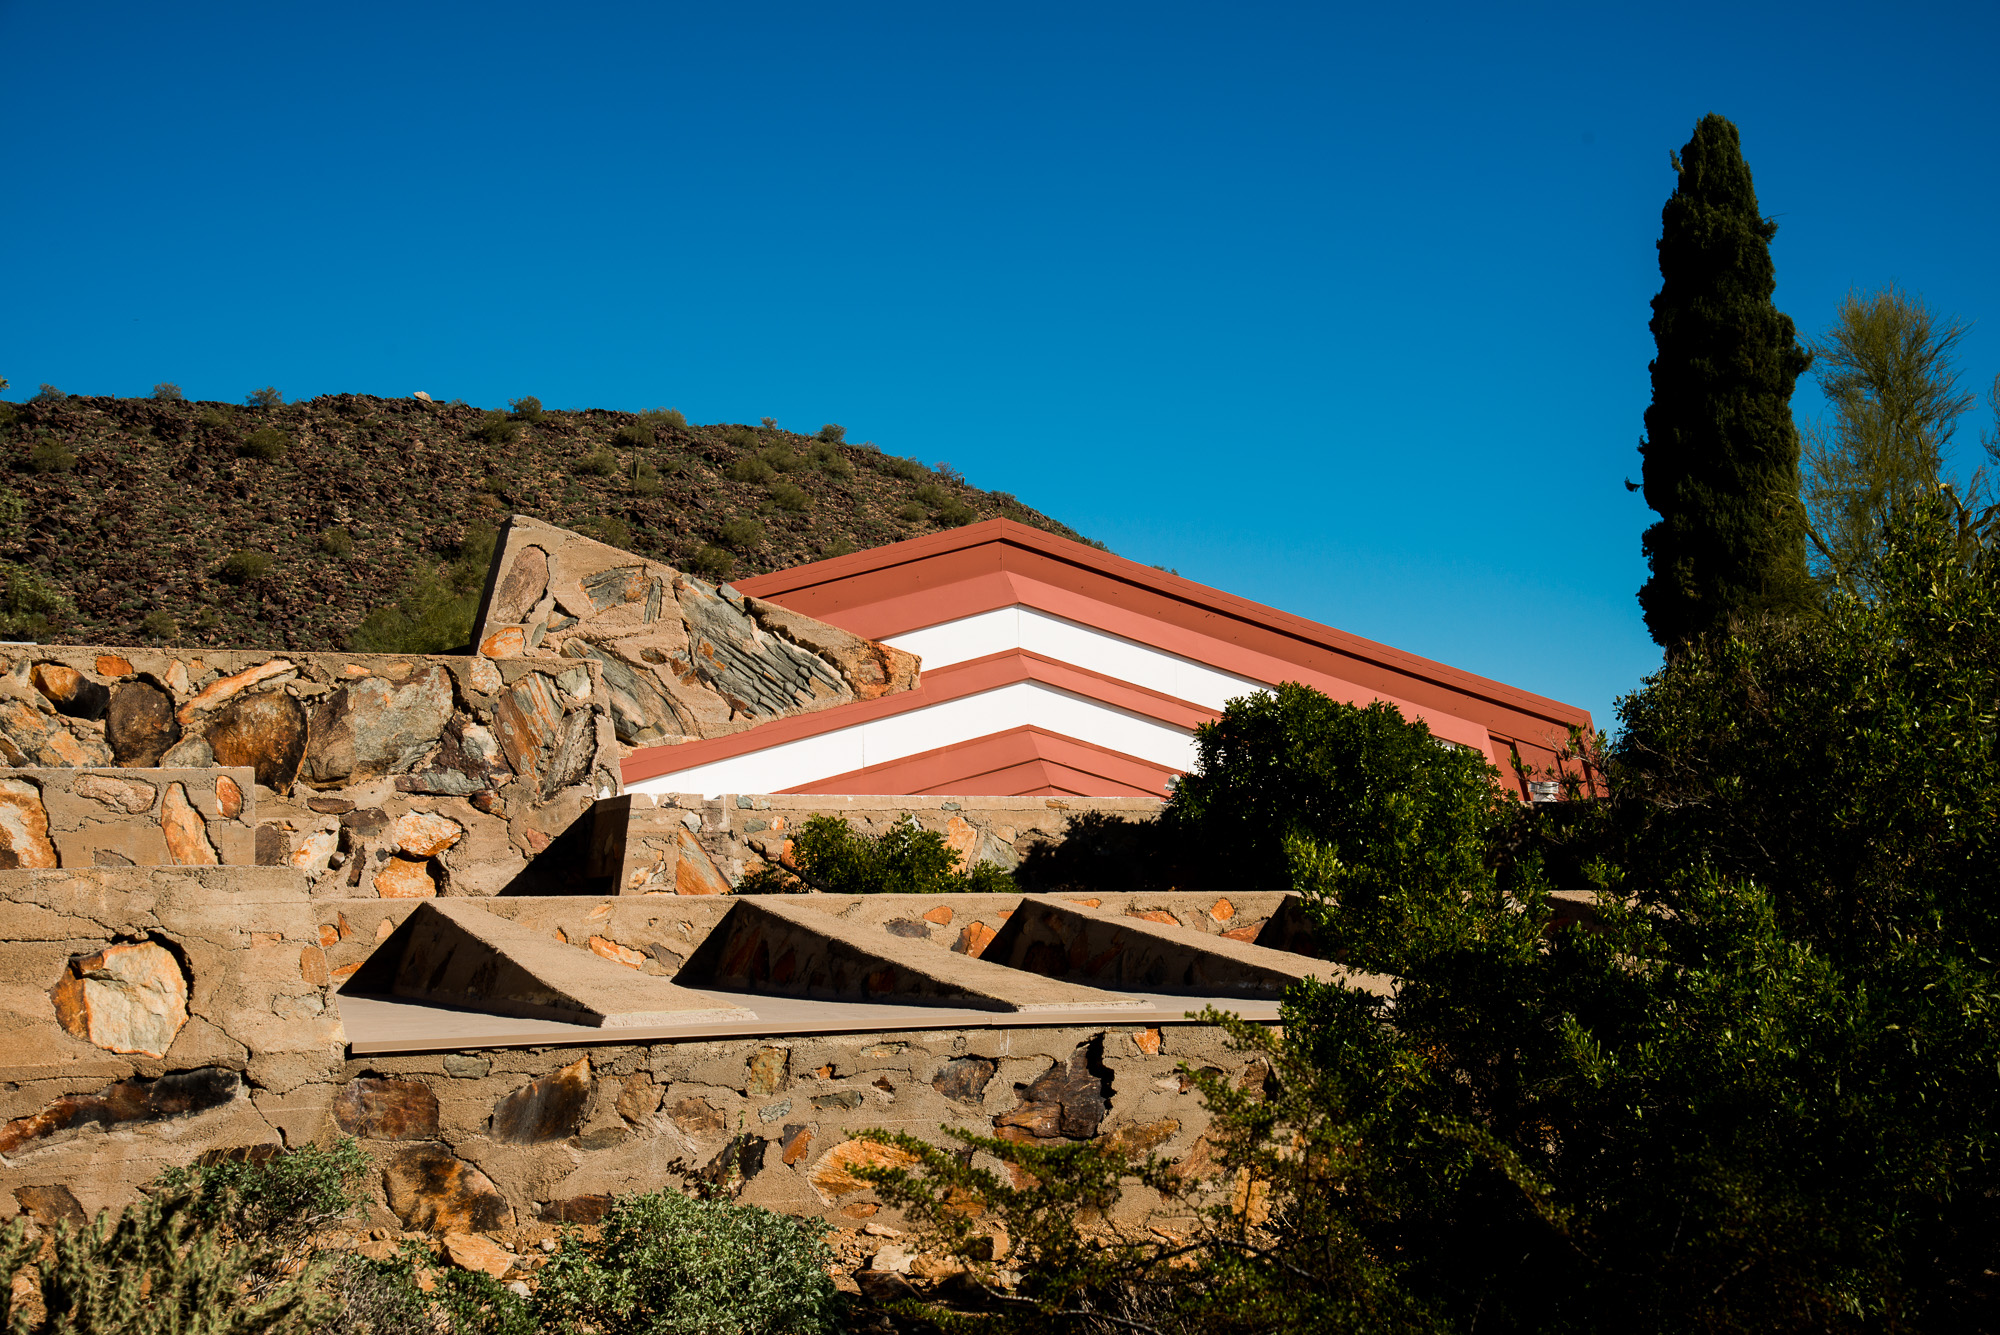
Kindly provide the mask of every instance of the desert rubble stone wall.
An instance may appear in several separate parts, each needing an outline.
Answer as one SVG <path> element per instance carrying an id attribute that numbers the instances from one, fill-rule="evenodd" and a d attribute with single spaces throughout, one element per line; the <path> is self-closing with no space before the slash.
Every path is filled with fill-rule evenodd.
<path id="1" fill-rule="evenodd" d="M 590 825 L 580 828 L 575 859 L 541 858 L 601 796 L 619 792 L 618 752 L 601 669 L 594 661 L 461 657 L 0 645 L 0 765 L 0 829 L 0 840 L 33 845 L 33 817 L 26 789 L 41 784 L 43 804 L 56 800 L 43 774 L 58 767 L 85 770 L 64 791 L 87 787 L 110 798 L 119 782 L 158 788 L 160 811 L 187 801 L 209 828 L 220 861 L 290 866 L 306 872 L 316 894 L 416 897 L 580 888 L 542 882 L 581 874 Z M 238 829 L 217 827 L 210 818 L 224 777 L 241 787 L 245 811 L 255 813 L 248 859 Z M 211 775 L 195 784 L 167 773 L 191 768 Z"/>
<path id="2" fill-rule="evenodd" d="M 477 650 L 489 659 L 552 658 L 594 662 L 601 666 L 619 742 L 633 748 L 729 734 L 768 720 L 909 689 L 917 682 L 917 658 L 765 602 L 532 518 L 515 515 L 501 536 L 479 619 Z"/>
<path id="3" fill-rule="evenodd" d="M 241 768 L 150 770 L 17 768 L 0 772 L 0 868 L 39 869 L 102 866 L 231 866 L 256 864 L 256 825 L 253 771 Z"/>
<path id="4" fill-rule="evenodd" d="M 626 895 L 661 893 L 696 895 L 723 893 L 773 858 L 789 858 L 791 834 L 814 816 L 838 815 L 863 834 L 880 835 L 893 823 L 909 821 L 941 834 L 965 867 L 984 862 L 1012 871 L 1036 848 L 1061 843 L 1073 819 L 1093 813 L 1134 822 L 1154 819 L 1164 802 L 1148 798 L 885 796 L 627 794 L 598 802 L 590 868 Z"/>

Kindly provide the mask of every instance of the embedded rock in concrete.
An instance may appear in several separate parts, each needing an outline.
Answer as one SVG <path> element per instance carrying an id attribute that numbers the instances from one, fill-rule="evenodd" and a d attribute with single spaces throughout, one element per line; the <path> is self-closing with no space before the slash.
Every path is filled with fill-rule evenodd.
<path id="1" fill-rule="evenodd" d="M 745 598 L 745 609 L 763 628 L 832 662 L 858 699 L 867 700 L 915 687 L 918 676 L 918 659 L 908 652 L 858 636 L 762 599 Z"/>
<path id="2" fill-rule="evenodd" d="M 861 1139 L 852 1139 L 835 1146 L 822 1157 L 810 1175 L 811 1184 L 824 1196 L 830 1198 L 870 1189 L 871 1184 L 855 1176 L 854 1170 L 865 1167 L 908 1167 L 917 1162 L 915 1155 L 895 1147 Z"/>
<path id="3" fill-rule="evenodd" d="M 109 1126 L 134 1122 L 156 1121 L 190 1115 L 232 1102 L 243 1086 L 237 1072 L 218 1068 L 205 1068 L 172 1073 L 153 1079 L 137 1078 L 115 1082 L 92 1094 L 67 1095 L 57 1099 L 38 1112 L 0 1125 L 0 1154 L 11 1154 L 22 1146 L 72 1128 L 90 1125 Z"/>
<path id="4" fill-rule="evenodd" d="M 498 1244 L 479 1234 L 466 1232 L 449 1234 L 443 1242 L 443 1250 L 453 1264 L 462 1269 L 484 1273 L 495 1279 L 503 1278 L 512 1267 L 516 1258 Z"/>
<path id="5" fill-rule="evenodd" d="M 57 715 L 18 699 L 0 699 L 0 763 L 15 766 L 81 766 L 108 762 L 109 754 L 105 745 L 89 732 L 75 733 Z"/>
<path id="6" fill-rule="evenodd" d="M 106 735 L 116 764 L 125 767 L 157 767 L 163 754 L 181 738 L 182 732 L 169 694 L 148 681 L 134 680 L 121 682 L 111 688 L 106 717 Z"/>
<path id="7" fill-rule="evenodd" d="M 264 683 L 290 679 L 296 675 L 296 666 L 288 660 L 280 658 L 263 662 L 211 682 L 179 708 L 177 717 L 183 729 L 191 730 L 199 717 L 224 706 L 252 687 Z M 177 662 L 167 675 L 167 684 L 179 693 L 188 687 L 185 668 Z"/>
<path id="8" fill-rule="evenodd" d="M 765 632 L 732 601 L 696 581 L 684 579 L 676 583 L 675 592 L 686 627 L 693 672 L 743 716 L 757 718 L 789 713 L 803 706 L 854 698 L 852 691 L 828 663 L 811 652 Z"/>
<path id="9" fill-rule="evenodd" d="M 690 1096 L 675 1103 L 668 1111 L 669 1119 L 686 1135 L 692 1138 L 700 1138 L 719 1134 L 726 1129 L 727 1124 L 723 1114 L 701 1098 Z"/>
<path id="10" fill-rule="evenodd" d="M 157 790 L 149 783 L 135 779 L 128 779 L 96 774 L 85 774 L 70 785 L 71 792 L 99 803 L 115 811 L 133 815 L 144 814 L 150 811 L 157 797 Z M 225 816 L 233 818 L 235 813 L 226 811 Z M 220 782 L 234 784 L 225 777 Z"/>
<path id="11" fill-rule="evenodd" d="M 506 1143 L 535 1144 L 566 1139 L 578 1134 L 594 1085 L 588 1057 L 533 1081 L 498 1102 L 491 1119 L 491 1138 Z"/>
<path id="12" fill-rule="evenodd" d="M 59 866 L 59 859 L 50 837 L 48 816 L 43 804 L 41 791 L 35 784 L 19 779 L 0 779 L 0 869 L 35 868 L 47 869 Z"/>
<path id="13" fill-rule="evenodd" d="M 58 1022 L 69 1033 L 113 1052 L 164 1057 L 188 1017 L 188 982 L 177 959 L 164 946 L 148 941 L 115 945 L 72 962 L 51 993 Z"/>
<path id="14" fill-rule="evenodd" d="M 16 1188 L 13 1194 L 21 1211 L 44 1229 L 52 1229 L 61 1224 L 79 1227 L 88 1223 L 88 1217 L 81 1204 L 65 1184 L 29 1185 Z"/>
<path id="15" fill-rule="evenodd" d="M 932 1080 L 934 1089 L 948 1099 L 977 1105 L 983 1098 L 986 1087 L 997 1070 L 996 1062 L 982 1057 L 961 1057 L 947 1061 Z"/>
<path id="16" fill-rule="evenodd" d="M 108 687 L 92 681 L 71 667 L 56 663 L 40 663 L 33 668 L 32 679 L 35 687 L 62 715 L 89 720 L 102 719 L 109 705 L 110 693 Z"/>
<path id="17" fill-rule="evenodd" d="M 748 1069 L 744 1093 L 750 1097 L 761 1097 L 783 1091 L 789 1084 L 789 1050 L 783 1047 L 769 1046 L 760 1049 L 751 1055 L 747 1065 Z"/>
<path id="18" fill-rule="evenodd" d="M 388 1205 L 408 1230 L 445 1234 L 492 1231 L 512 1226 L 513 1210 L 491 1179 L 478 1169 L 462 1161 L 441 1145 L 421 1144 L 402 1151 L 384 1167 L 383 1182 Z"/>
<path id="19" fill-rule="evenodd" d="M 510 768 L 534 784 L 544 800 L 560 789 L 578 781 L 588 768 L 596 750 L 594 716 L 581 709 L 565 717 L 564 707 L 548 677 L 538 674 L 522 678 L 511 691 L 502 696 L 495 711 L 495 732 Z"/>
<path id="20" fill-rule="evenodd" d="M 391 856 L 375 875 L 372 883 L 377 894 L 383 898 L 431 898 L 437 894 L 437 886 L 427 861 Z"/>
<path id="21" fill-rule="evenodd" d="M 244 796 L 240 785 L 229 776 L 223 775 L 216 778 L 215 793 L 220 813 L 224 820 L 233 820 L 239 817 L 244 807 Z"/>
<path id="22" fill-rule="evenodd" d="M 701 896 L 729 894 L 733 888 L 724 876 L 716 868 L 690 832 L 681 827 L 674 836 L 677 858 L 675 873 L 675 892 L 680 895 Z"/>
<path id="23" fill-rule="evenodd" d="M 450 796 L 468 796 L 489 791 L 512 772 L 498 740 L 490 730 L 455 714 L 445 727 L 430 768 L 397 778 L 398 791 Z"/>
<path id="24" fill-rule="evenodd" d="M 625 1079 L 615 1102 L 615 1109 L 621 1118 L 635 1125 L 647 1122 L 660 1107 L 665 1091 L 642 1072 L 632 1074 Z"/>
<path id="25" fill-rule="evenodd" d="M 674 720 L 676 712 L 668 696 L 649 679 L 598 646 L 582 639 L 571 639 L 562 646 L 565 657 L 595 660 L 600 665 L 617 736 L 621 742 L 639 745 L 669 735 L 661 726 L 663 720 Z"/>
<path id="26" fill-rule="evenodd" d="M 280 690 L 237 696 L 218 711 L 204 734 L 217 765 L 254 768 L 256 782 L 281 793 L 288 791 L 297 774 L 306 751 L 307 719 L 297 700 Z"/>
<path id="27" fill-rule="evenodd" d="M 1083 1139 L 1095 1136 L 1110 1105 L 1111 1072 L 1102 1065 L 1102 1036 L 1078 1046 L 1067 1063 L 1058 1063 L 1023 1091 L 1022 1101 L 1014 1109 L 996 1116 L 992 1123 L 1003 1139 Z"/>
<path id="28" fill-rule="evenodd" d="M 1106 1147 L 1133 1155 L 1145 1154 L 1170 1140 L 1179 1132 L 1181 1123 L 1176 1119 L 1169 1118 L 1150 1123 L 1132 1124 L 1120 1127 L 1100 1137 L 1099 1142 Z"/>
<path id="29" fill-rule="evenodd" d="M 435 1094 L 422 1082 L 375 1077 L 358 1077 L 343 1086 L 333 1105 L 334 1120 L 343 1132 L 365 1139 L 390 1140 L 429 1140 L 438 1134 L 438 1104 Z"/>
<path id="30" fill-rule="evenodd" d="M 425 859 L 436 856 L 457 843 L 464 836 L 464 828 L 449 818 L 432 813 L 410 812 L 398 818 L 391 827 L 391 835 L 401 853 L 408 858 Z"/>
<path id="31" fill-rule="evenodd" d="M 794 1166 L 810 1152 L 813 1135 L 810 1127 L 800 1124 L 788 1124 L 783 1127 L 779 1143 L 782 1162 L 789 1167 Z"/>
<path id="32" fill-rule="evenodd" d="M 315 709 L 309 730 L 310 738 L 301 775 L 308 783 L 327 785 L 361 778 L 405 773 L 415 767 L 438 741 L 452 710 L 453 692 L 450 674 L 441 664 L 425 664 L 399 682 L 382 676 L 366 676 L 336 691 Z"/>
<path id="33" fill-rule="evenodd" d="M 220 864 L 220 858 L 208 837 L 206 822 L 190 801 L 182 784 L 170 784 L 161 803 L 160 824 L 171 861 L 178 866 L 212 866 Z"/>
<path id="34" fill-rule="evenodd" d="M 528 545 L 514 558 L 505 577 L 497 587 L 487 618 L 495 624 L 522 621 L 544 596 L 548 580 L 548 555 L 540 546 Z"/>

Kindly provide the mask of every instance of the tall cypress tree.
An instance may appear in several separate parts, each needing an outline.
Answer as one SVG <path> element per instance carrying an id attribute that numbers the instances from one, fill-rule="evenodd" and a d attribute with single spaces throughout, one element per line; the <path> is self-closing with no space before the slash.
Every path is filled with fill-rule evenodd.
<path id="1" fill-rule="evenodd" d="M 1788 406 L 1797 378 L 1811 363 L 1790 319 L 1771 302 L 1776 280 L 1768 246 L 1777 226 L 1761 216 L 1735 125 L 1709 113 L 1673 162 L 1679 182 L 1663 210 L 1659 257 L 1663 286 L 1652 302 L 1656 357 L 1650 367 L 1653 391 L 1642 446 L 1645 499 L 1661 517 L 1643 536 L 1652 575 L 1638 595 L 1651 636 L 1668 651 L 1745 613 L 1802 611 L 1811 605 L 1799 476 L 1800 443 Z"/>

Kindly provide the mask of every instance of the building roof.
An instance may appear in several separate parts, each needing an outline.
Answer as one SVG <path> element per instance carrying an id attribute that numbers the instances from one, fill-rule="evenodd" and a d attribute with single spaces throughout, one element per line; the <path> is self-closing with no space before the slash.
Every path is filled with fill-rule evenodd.
<path id="1" fill-rule="evenodd" d="M 734 735 L 636 751 L 624 764 L 625 784 L 643 791 L 1132 795 L 1164 793 L 1167 780 L 1192 763 L 1194 726 L 1217 715 L 1226 699 L 1292 680 L 1352 703 L 1386 700 L 1445 740 L 1480 750 L 1509 772 L 1513 755 L 1540 769 L 1552 764 L 1570 729 L 1591 727 L 1588 712 L 1003 519 L 994 520 L 742 581 L 739 592 L 921 656 L 924 670 L 914 690 L 763 724 Z"/>

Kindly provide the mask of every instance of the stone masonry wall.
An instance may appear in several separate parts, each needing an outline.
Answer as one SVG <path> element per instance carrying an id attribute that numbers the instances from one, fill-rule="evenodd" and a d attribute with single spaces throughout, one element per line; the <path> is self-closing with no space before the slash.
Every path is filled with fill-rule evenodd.
<path id="1" fill-rule="evenodd" d="M 200 866 L 256 864 L 256 828 L 253 773 L 248 768 L 132 771 L 31 768 L 0 772 L 0 868 L 44 869 L 101 866 Z"/>
<path id="2" fill-rule="evenodd" d="M 892 823 L 914 820 L 924 829 L 938 831 L 960 856 L 963 868 L 985 861 L 1011 871 L 1037 846 L 1061 843 L 1072 818 L 1093 812 L 1140 821 L 1155 818 L 1164 803 L 1150 798 L 724 795 L 710 798 L 697 794 L 629 794 L 599 802 L 591 867 L 595 874 L 613 878 L 619 894 L 673 893 L 691 895 L 723 893 L 774 857 L 790 858 L 790 835 L 814 816 L 839 815 L 864 834 L 881 835 Z"/>
<path id="3" fill-rule="evenodd" d="M 515 515 L 501 537 L 479 622 L 478 649 L 488 659 L 561 658 L 597 663 L 604 675 L 618 740 L 633 747 L 724 735 L 775 718 L 910 689 L 916 683 L 916 657 L 690 575 L 528 517 Z"/>
<path id="4" fill-rule="evenodd" d="M 439 657 L 47 646 L 0 646 L 0 761 L 15 770 L 0 769 L 0 846 L 9 839 L 6 792 L 25 810 L 26 791 L 4 785 L 48 783 L 33 776 L 61 766 L 113 774 L 74 779 L 69 792 L 126 782 L 159 786 L 162 806 L 181 802 L 169 770 L 204 769 L 219 777 L 180 787 L 207 820 L 222 773 L 254 779 L 241 798 L 257 815 L 250 859 L 234 830 L 215 830 L 233 860 L 304 870 L 318 894 L 413 896 L 575 888 L 543 881 L 580 874 L 585 847 L 565 865 L 530 866 L 603 795 L 619 791 L 618 752 L 600 670 L 592 662 Z"/>

